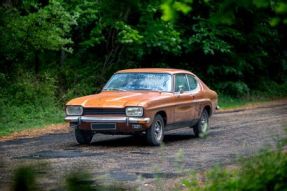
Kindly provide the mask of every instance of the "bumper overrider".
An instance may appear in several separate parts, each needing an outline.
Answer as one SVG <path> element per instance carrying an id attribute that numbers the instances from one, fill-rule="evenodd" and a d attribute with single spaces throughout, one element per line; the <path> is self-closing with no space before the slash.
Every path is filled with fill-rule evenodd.
<path id="1" fill-rule="evenodd" d="M 91 129 L 91 125 L 94 124 L 101 124 L 105 127 L 105 124 L 115 124 L 116 128 L 112 130 L 114 131 L 131 132 L 144 129 L 150 125 L 151 119 L 147 117 L 128 117 L 124 116 L 118 117 L 108 116 L 110 117 L 85 116 L 66 116 L 64 121 L 67 121 L 71 123 L 75 128 L 88 129 L 86 130 Z M 108 129 L 102 128 L 98 130 L 111 130 L 113 129 Z"/>

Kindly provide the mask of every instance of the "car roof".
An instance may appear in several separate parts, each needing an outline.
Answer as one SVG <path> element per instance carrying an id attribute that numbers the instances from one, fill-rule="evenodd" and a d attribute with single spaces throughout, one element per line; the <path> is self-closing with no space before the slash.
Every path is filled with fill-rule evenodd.
<path id="1" fill-rule="evenodd" d="M 133 69 L 127 69 L 118 71 L 115 73 L 167 73 L 171 74 L 184 73 L 191 74 L 195 75 L 193 73 L 186 70 L 179 69 L 165 68 L 135 68 Z"/>

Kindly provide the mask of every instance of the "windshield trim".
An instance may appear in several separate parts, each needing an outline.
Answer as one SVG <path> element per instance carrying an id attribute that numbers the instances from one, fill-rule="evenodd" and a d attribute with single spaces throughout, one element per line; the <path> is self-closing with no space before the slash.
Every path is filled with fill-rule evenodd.
<path id="1" fill-rule="evenodd" d="M 113 77 L 114 76 L 118 74 L 165 74 L 170 75 L 171 79 L 171 91 L 167 91 L 153 90 L 126 90 L 127 91 L 146 91 L 161 92 L 173 93 L 174 84 L 173 79 L 173 75 L 169 73 L 155 72 L 121 72 L 113 74 L 105 85 L 102 89 L 101 91 L 103 92 L 104 91 L 112 91 L 114 90 L 109 90 L 105 89 L 110 83 Z"/>

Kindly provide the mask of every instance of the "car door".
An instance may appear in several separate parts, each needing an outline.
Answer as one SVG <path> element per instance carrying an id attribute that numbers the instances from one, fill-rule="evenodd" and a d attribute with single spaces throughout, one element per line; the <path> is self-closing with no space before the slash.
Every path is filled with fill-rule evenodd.
<path id="1" fill-rule="evenodd" d="M 175 77 L 175 92 L 174 94 L 176 103 L 174 111 L 174 115 L 175 123 L 185 125 L 187 126 L 193 122 L 191 121 L 195 118 L 196 110 L 196 105 L 194 102 L 194 96 L 193 92 L 190 87 L 188 79 L 187 74 L 176 74 Z"/>

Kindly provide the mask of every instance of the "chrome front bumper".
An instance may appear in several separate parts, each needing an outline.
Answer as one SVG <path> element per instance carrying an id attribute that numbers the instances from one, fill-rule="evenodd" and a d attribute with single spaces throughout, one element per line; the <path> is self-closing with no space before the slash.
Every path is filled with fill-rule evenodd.
<path id="1" fill-rule="evenodd" d="M 150 118 L 146 118 L 128 117 L 103 117 L 85 116 L 66 116 L 65 119 L 65 121 L 73 122 L 77 122 L 79 123 L 83 122 L 90 123 L 127 123 L 125 124 L 134 123 L 148 123 L 150 122 Z"/>

